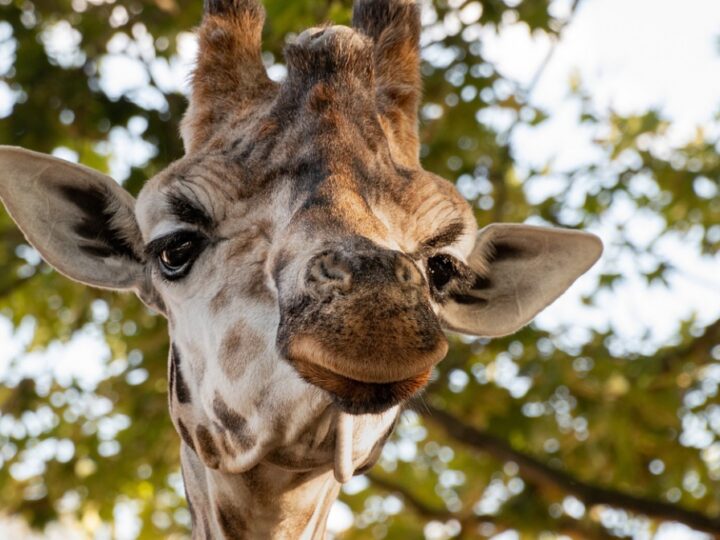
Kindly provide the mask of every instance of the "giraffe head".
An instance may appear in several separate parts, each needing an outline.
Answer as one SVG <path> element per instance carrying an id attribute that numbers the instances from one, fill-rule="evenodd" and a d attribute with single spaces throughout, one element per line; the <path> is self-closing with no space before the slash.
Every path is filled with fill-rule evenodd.
<path id="1" fill-rule="evenodd" d="M 448 349 L 443 329 L 488 337 L 510 334 L 527 323 L 595 262 L 603 249 L 597 237 L 576 231 L 497 224 L 478 231 L 471 207 L 448 181 L 422 169 L 418 159 L 417 110 L 420 97 L 418 7 L 409 0 L 358 0 L 352 28 L 331 26 L 307 30 L 286 48 L 288 79 L 276 84 L 268 78 L 259 55 L 263 10 L 252 0 L 210 0 L 199 34 L 200 49 L 189 106 L 182 129 L 187 155 L 148 182 L 136 201 L 109 177 L 84 167 L 16 148 L 0 149 L 0 197 L 28 239 L 52 266 L 71 278 L 96 287 L 133 291 L 148 305 L 168 316 L 172 341 L 170 371 L 172 415 L 183 440 L 211 467 L 238 470 L 300 440 L 314 421 L 313 438 L 299 446 L 307 467 L 307 447 L 322 448 L 331 423 L 326 414 L 332 404 L 346 413 L 366 415 L 392 410 L 420 390 Z M 371 442 L 375 443 L 389 427 L 386 421 Z M 274 459 L 292 463 L 292 451 Z"/>

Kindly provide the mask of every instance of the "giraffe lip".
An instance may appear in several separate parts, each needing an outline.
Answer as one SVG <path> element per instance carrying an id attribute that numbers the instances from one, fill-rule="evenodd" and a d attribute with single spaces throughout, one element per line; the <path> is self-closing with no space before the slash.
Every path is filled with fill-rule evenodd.
<path id="1" fill-rule="evenodd" d="M 426 385 L 432 372 L 432 368 L 406 379 L 392 382 L 370 383 L 356 380 L 337 373 L 312 362 L 294 358 L 289 361 L 304 380 L 330 393 L 335 403 L 342 411 L 352 414 L 359 414 L 380 413 L 401 402 L 410 398 Z"/>
<path id="2" fill-rule="evenodd" d="M 353 381 L 357 384 L 394 384 L 414 379 L 428 372 L 440 361 L 444 358 L 448 350 L 448 343 L 443 333 L 439 331 L 422 348 L 415 346 L 403 348 L 394 343 L 367 343 L 364 350 L 348 350 L 307 333 L 301 333 L 292 337 L 285 350 L 287 356 L 292 363 L 302 362 L 314 366 L 343 379 Z"/>

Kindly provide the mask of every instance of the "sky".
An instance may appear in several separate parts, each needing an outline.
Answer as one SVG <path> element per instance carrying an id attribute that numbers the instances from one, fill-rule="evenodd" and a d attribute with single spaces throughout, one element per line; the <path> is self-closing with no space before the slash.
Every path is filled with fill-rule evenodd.
<path id="1" fill-rule="evenodd" d="M 513 154 L 520 163 L 542 165 L 551 159 L 557 169 L 571 168 L 594 158 L 593 134 L 575 123 L 577 101 L 569 97 L 569 80 L 578 75 L 599 111 L 611 108 L 626 115 L 656 107 L 674 124 L 667 141 L 676 145 L 694 136 L 697 126 L 718 129 L 707 122 L 720 110 L 720 3 L 716 0 L 684 0 L 679 10 L 677 0 L 583 0 L 530 97 L 531 102 L 551 112 L 551 119 L 535 128 L 518 128 L 512 135 Z M 671 339 L 680 321 L 695 313 L 702 324 L 720 318 L 720 276 L 717 259 L 700 259 L 688 243 L 670 240 L 663 247 L 664 253 L 683 270 L 670 278 L 670 288 L 648 287 L 635 277 L 634 261 L 614 248 L 613 224 L 624 223 L 641 239 L 651 233 L 656 224 L 634 212 L 632 207 L 618 205 L 595 231 L 606 242 L 605 264 L 631 277 L 612 293 L 602 294 L 597 308 L 580 307 L 579 297 L 594 285 L 594 276 L 603 269 L 602 265 L 578 281 L 567 294 L 537 318 L 540 326 L 553 329 L 568 324 L 601 328 L 612 325 L 626 337 L 625 348 L 648 352 Z M 32 374 L 39 377 L 77 377 L 91 387 L 103 377 L 103 370 L 97 360 L 110 354 L 90 330 L 65 345 L 23 358 L 21 371 L 12 376 Z M 531 35 L 524 25 L 507 25 L 498 33 L 485 29 L 482 34 L 483 51 L 505 76 L 526 85 L 534 76 L 552 44 L 545 35 Z M 101 67 L 107 94 L 122 93 L 130 86 L 141 88 L 146 81 L 132 69 L 133 62 L 121 53 L 127 44 L 111 43 L 111 54 Z M 185 34 L 180 48 L 182 57 L 168 65 L 158 64 L 154 76 L 169 88 L 184 86 L 195 48 L 192 38 Z M 32 334 L 32 327 L 23 327 L 14 337 L 8 321 L 0 321 L 0 376 L 6 375 L 10 361 Z M 108 151 L 118 148 L 141 163 L 143 154 L 152 151 L 139 140 L 142 125 L 134 130 L 115 132 Z M 679 526 L 665 525 L 655 537 L 659 540 L 693 540 L 705 536 L 689 533 Z M 339 531 L 349 525 L 348 508 L 338 502 L 330 518 L 331 528 Z M 428 539 L 442 539 L 449 531 L 440 523 L 426 530 Z M 0 118 L 9 107 L 12 96 L 0 83 Z M 571 0 L 554 0 L 553 11 L 560 16 L 567 14 Z M 113 164 L 116 175 L 122 176 L 128 164 L 118 159 Z M 505 119 L 489 115 L 487 121 L 502 126 Z M 538 197 L 554 188 L 550 185 L 537 187 Z M 8 525 L 0 524 L 0 537 L 9 537 Z M 497 540 L 513 540 L 513 533 L 496 536 Z M 0 69 L 3 62 L 3 50 L 0 46 Z M 73 158 L 71 153 L 59 151 L 64 157 Z M 112 73 L 123 73 L 123 78 L 113 77 Z M 150 101 L 159 97 L 148 95 Z"/>
<path id="2" fill-rule="evenodd" d="M 696 127 L 705 125 L 720 109 L 720 3 L 713 0 L 687 0 L 679 10 L 677 2 L 670 0 L 585 0 L 580 6 L 531 96 L 531 102 L 551 111 L 551 119 L 538 127 L 517 129 L 511 142 L 518 161 L 541 166 L 550 158 L 557 169 L 569 169 L 593 159 L 597 150 L 591 141 L 595 134 L 576 125 L 578 101 L 569 98 L 569 80 L 577 74 L 590 94 L 597 110 L 613 109 L 622 114 L 638 113 L 657 107 L 674 124 L 668 139 L 675 145 L 694 138 Z M 613 294 L 604 296 L 596 310 L 577 309 L 579 294 L 593 283 L 593 276 L 604 268 L 602 264 L 581 279 L 571 291 L 539 317 L 538 322 L 547 327 L 580 321 L 600 328 L 610 323 L 641 350 L 651 350 L 671 339 L 680 320 L 689 318 L 694 312 L 704 324 L 716 320 L 720 311 L 720 278 L 717 272 L 717 258 L 702 260 L 695 255 L 693 247 L 679 241 L 664 243 L 663 252 L 684 272 L 671 276 L 671 288 L 656 287 L 649 289 L 635 275 L 633 259 L 617 255 L 613 247 L 612 223 L 624 223 L 639 240 L 651 235 L 657 224 L 635 213 L 631 206 L 617 205 L 605 219 L 605 226 L 596 230 L 606 244 L 605 266 L 617 264 L 617 271 L 631 278 Z M 534 39 L 521 24 L 497 34 L 484 35 L 484 52 L 497 62 L 504 75 L 526 84 L 532 79 L 550 47 L 550 41 L 544 36 Z M 565 11 L 570 2 L 560 0 L 555 3 L 559 14 Z M 650 338 L 642 338 L 647 330 Z"/>

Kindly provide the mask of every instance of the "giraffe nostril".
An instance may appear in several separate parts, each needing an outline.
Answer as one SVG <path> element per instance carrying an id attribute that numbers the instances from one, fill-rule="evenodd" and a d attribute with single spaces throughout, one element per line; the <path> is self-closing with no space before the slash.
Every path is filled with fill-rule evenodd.
<path id="1" fill-rule="evenodd" d="M 345 294 L 355 289 L 362 289 L 365 284 L 373 287 L 380 286 L 423 287 L 425 281 L 423 275 L 412 260 L 403 254 L 395 252 L 365 252 L 349 254 L 339 250 L 329 250 L 321 253 L 312 258 L 308 265 L 306 277 L 306 283 L 309 289 L 323 295 L 338 292 Z"/>
<path id="2" fill-rule="evenodd" d="M 336 255 L 332 254 L 320 259 L 318 265 L 321 275 L 328 281 L 336 280 L 343 281 L 349 274 L 346 269 L 345 269 L 340 265 Z"/>
<path id="3" fill-rule="evenodd" d="M 351 289 L 352 279 L 351 270 L 348 264 L 336 253 L 323 253 L 311 262 L 307 278 L 308 284 L 321 291 L 338 290 L 343 292 L 347 292 Z"/>

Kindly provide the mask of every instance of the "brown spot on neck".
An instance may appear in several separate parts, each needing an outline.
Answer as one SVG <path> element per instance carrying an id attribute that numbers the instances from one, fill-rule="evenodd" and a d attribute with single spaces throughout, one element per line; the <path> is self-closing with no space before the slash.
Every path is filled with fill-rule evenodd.
<path id="1" fill-rule="evenodd" d="M 170 357 L 171 369 L 170 380 L 171 386 L 174 382 L 174 392 L 177 399 L 180 404 L 186 404 L 192 402 L 191 397 L 190 390 L 183 376 L 181 365 L 181 358 L 178 350 L 174 343 L 171 346 Z"/>
<path id="2" fill-rule="evenodd" d="M 212 435 L 208 429 L 205 426 L 201 425 L 196 428 L 196 435 L 198 443 L 197 450 L 205 465 L 213 469 L 218 469 L 220 465 L 220 455 Z"/>
<path id="3" fill-rule="evenodd" d="M 195 446 L 189 431 L 185 425 L 179 418 L 177 421 L 179 433 L 183 441 L 187 444 L 189 448 L 196 452 Z"/>
<path id="4" fill-rule="evenodd" d="M 203 525 L 204 533 L 205 535 L 204 540 L 212 540 L 212 534 L 207 516 L 203 516 Z"/>
<path id="5" fill-rule="evenodd" d="M 243 449 L 250 449 L 255 443 L 254 439 L 249 433 L 246 419 L 241 415 L 229 407 L 217 392 L 213 401 L 213 411 L 221 423 L 222 427 L 229 433 L 231 439 Z"/>
<path id="6" fill-rule="evenodd" d="M 230 287 L 223 285 L 217 293 L 212 297 L 210 304 L 210 309 L 212 313 L 217 314 L 228 306 L 231 300 Z"/>
<path id="7" fill-rule="evenodd" d="M 245 518 L 239 509 L 230 503 L 224 502 L 218 504 L 216 509 L 217 513 L 217 521 L 224 538 L 234 540 L 238 540 L 246 537 L 248 530 Z"/>

